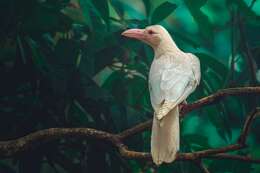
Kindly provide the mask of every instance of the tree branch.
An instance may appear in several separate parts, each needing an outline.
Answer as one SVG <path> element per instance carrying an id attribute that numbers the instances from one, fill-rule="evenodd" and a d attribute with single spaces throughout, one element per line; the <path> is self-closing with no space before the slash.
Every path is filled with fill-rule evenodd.
<path id="1" fill-rule="evenodd" d="M 193 103 L 186 105 L 183 106 L 181 110 L 181 116 L 182 118 L 188 113 L 192 111 L 200 108 L 206 106 L 210 105 L 215 104 L 221 100 L 228 96 L 242 95 L 253 94 L 260 94 L 260 87 L 243 87 L 239 88 L 234 88 L 224 89 L 220 90 L 213 94 L 209 96 L 207 96 L 198 100 Z M 132 136 L 145 130 L 150 128 L 152 124 L 152 120 L 148 120 L 148 121 L 139 124 L 135 126 L 120 133 L 119 132 L 119 136 L 123 139 L 123 138 L 127 138 L 128 136 Z"/>
<path id="2" fill-rule="evenodd" d="M 257 108 L 251 112 L 247 117 L 242 130 L 241 133 L 241 134 L 238 140 L 238 144 L 242 145 L 243 147 L 246 143 L 246 139 L 249 133 L 250 128 L 253 121 L 255 117 L 259 114 L 260 110 L 260 108 Z"/>
<path id="3" fill-rule="evenodd" d="M 151 156 L 150 153 L 141 152 L 133 151 L 129 150 L 127 146 L 123 144 L 122 140 L 130 136 L 134 135 L 143 131 L 151 127 L 152 120 L 142 123 L 124 131 L 118 134 L 114 134 L 103 131 L 98 130 L 89 128 L 54 128 L 42 130 L 32 133 L 20 138 L 6 141 L 0 141 L 0 157 L 4 158 L 11 157 L 22 152 L 34 149 L 50 141 L 68 137 L 89 138 L 111 143 L 116 147 L 121 155 L 122 156 L 129 159 L 134 159 L 151 160 Z M 256 108 L 256 109 L 249 113 L 244 124 L 242 131 L 237 143 L 223 147 L 213 149 L 209 149 L 195 152 L 187 153 L 178 153 L 176 160 L 186 160 L 195 161 L 200 160 L 205 158 L 214 159 L 230 159 L 243 161 L 255 163 L 260 163 L 260 158 L 259 160 L 251 158 L 247 156 L 233 155 L 226 154 L 226 153 L 237 150 L 242 149 L 246 147 L 246 140 L 249 133 L 250 128 L 254 119 L 260 112 L 260 108 Z M 185 114 L 193 110 L 209 105 L 216 103 L 227 96 L 235 95 L 254 94 L 260 94 L 260 87 L 246 87 L 242 88 L 236 88 L 224 89 L 217 92 L 209 96 L 203 98 L 191 104 L 183 106 L 181 111 L 181 115 L 183 118 Z M 206 169 L 203 171 L 206 172 Z"/>
<path id="4" fill-rule="evenodd" d="M 237 155 L 233 155 L 224 153 L 220 153 L 222 154 L 211 155 L 204 158 L 219 159 L 228 159 L 241 161 L 253 163 L 258 164 L 260 164 L 260 159 L 254 159 L 250 157 L 246 156 Z"/>
<path id="5" fill-rule="evenodd" d="M 116 135 L 111 134 L 106 132 L 88 128 L 51 128 L 49 129 L 41 130 L 17 139 L 6 141 L 1 141 L 0 144 L 0 157 L 9 157 L 21 152 L 31 149 L 37 148 L 37 147 L 46 143 L 53 140 L 69 137 L 90 138 L 94 138 L 100 140 L 113 141 L 113 140 Z"/>

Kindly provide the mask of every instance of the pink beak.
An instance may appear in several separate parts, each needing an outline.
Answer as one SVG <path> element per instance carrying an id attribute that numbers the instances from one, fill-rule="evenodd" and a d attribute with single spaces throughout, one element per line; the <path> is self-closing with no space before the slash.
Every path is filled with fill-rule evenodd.
<path id="1" fill-rule="evenodd" d="M 125 31 L 120 35 L 122 35 L 130 38 L 134 38 L 140 40 L 144 40 L 145 36 L 144 31 L 144 29 L 129 29 Z"/>

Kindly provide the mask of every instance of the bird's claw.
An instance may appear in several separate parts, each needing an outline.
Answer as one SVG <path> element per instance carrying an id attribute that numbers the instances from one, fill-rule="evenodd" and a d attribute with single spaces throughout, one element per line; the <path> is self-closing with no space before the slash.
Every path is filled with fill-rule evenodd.
<path id="1" fill-rule="evenodd" d="M 188 104 L 186 100 L 183 101 L 183 102 L 179 104 L 179 110 L 182 110 L 184 106 L 186 106 Z"/>

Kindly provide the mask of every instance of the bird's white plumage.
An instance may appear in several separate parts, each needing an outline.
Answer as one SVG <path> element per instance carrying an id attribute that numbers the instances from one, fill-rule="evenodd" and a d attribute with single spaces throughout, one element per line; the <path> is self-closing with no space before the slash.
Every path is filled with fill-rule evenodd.
<path id="1" fill-rule="evenodd" d="M 161 107 L 163 102 L 169 103 L 170 102 L 174 104 L 168 109 L 171 109 L 186 99 L 190 93 L 192 93 L 198 84 L 200 75 L 199 60 L 194 55 L 181 52 L 177 54 L 166 53 L 162 55 L 158 58 L 155 58 L 151 66 L 149 76 L 149 82 L 150 96 L 151 102 L 155 112 L 158 112 Z M 167 110 L 166 114 L 171 110 Z"/>
<path id="2" fill-rule="evenodd" d="M 174 116 L 179 114 L 178 113 L 178 106 L 177 106 L 169 112 L 162 120 L 158 120 L 156 116 L 154 116 L 153 121 L 152 130 L 151 151 L 153 160 L 155 164 L 159 165 L 163 162 L 171 163 L 176 157 L 176 153 L 179 149 L 179 143 L 180 145 L 179 136 L 179 116 Z M 163 122 L 163 126 L 159 125 Z"/>
<path id="3" fill-rule="evenodd" d="M 190 61 L 191 65 L 191 68 L 195 77 L 196 83 L 197 86 L 200 82 L 201 76 L 200 66 L 200 62 L 198 58 L 194 55 L 190 53 L 186 53 L 186 55 L 190 58 L 188 59 L 192 59 Z"/>
<path id="4" fill-rule="evenodd" d="M 189 53 L 185 53 L 179 49 L 165 28 L 159 25 L 152 25 L 154 26 L 149 26 L 144 29 L 133 29 L 127 30 L 122 34 L 129 37 L 138 39 L 151 46 L 154 50 L 155 56 L 150 69 L 149 78 L 149 85 L 150 97 L 153 109 L 155 110 L 153 121 L 151 141 L 151 152 L 154 163 L 158 165 L 164 162 L 168 163 L 174 161 L 176 157 L 176 154 L 180 147 L 179 128 L 179 110 L 178 105 L 182 102 L 193 92 L 200 81 L 200 66 L 199 59 L 194 55 Z"/>
<path id="5" fill-rule="evenodd" d="M 198 58 L 195 55 L 182 52 L 176 52 L 173 54 L 170 52 L 165 52 L 165 54 L 161 54 L 161 56 L 154 59 L 150 69 L 149 78 L 149 85 L 151 102 L 153 107 L 155 111 L 154 116 L 152 129 L 151 146 L 151 150 L 154 163 L 158 165 L 164 162 L 171 162 L 176 159 L 176 154 L 179 149 L 180 141 L 179 132 L 180 134 L 179 123 L 179 114 L 178 105 L 182 102 L 194 91 L 200 80 L 200 66 Z"/>

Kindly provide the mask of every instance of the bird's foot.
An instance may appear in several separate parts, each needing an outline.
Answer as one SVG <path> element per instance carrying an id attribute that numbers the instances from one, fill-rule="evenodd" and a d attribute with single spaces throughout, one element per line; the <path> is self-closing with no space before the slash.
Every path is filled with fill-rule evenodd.
<path id="1" fill-rule="evenodd" d="M 188 104 L 186 100 L 183 101 L 183 102 L 179 104 L 179 110 L 183 110 L 181 109 Z"/>

